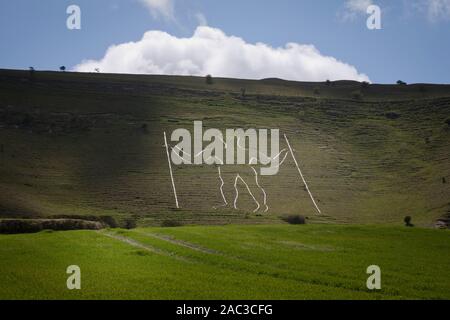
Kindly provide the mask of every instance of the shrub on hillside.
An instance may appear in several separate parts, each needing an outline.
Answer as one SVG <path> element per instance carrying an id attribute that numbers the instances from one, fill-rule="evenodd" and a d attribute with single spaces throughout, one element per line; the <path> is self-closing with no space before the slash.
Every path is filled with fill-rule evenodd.
<path id="1" fill-rule="evenodd" d="M 410 227 L 414 227 L 414 225 L 410 222 L 412 221 L 412 217 L 408 216 L 407 215 L 404 219 L 405 226 Z"/>
<path id="2" fill-rule="evenodd" d="M 213 84 L 213 79 L 211 75 L 207 75 L 205 80 L 206 82 L 206 84 L 211 85 Z"/>
<path id="3" fill-rule="evenodd" d="M 104 223 L 107 226 L 111 228 L 118 228 L 118 225 L 115 219 L 111 216 L 100 216 L 100 221 Z"/>
<path id="4" fill-rule="evenodd" d="M 127 229 L 135 229 L 137 226 L 136 220 L 132 218 L 127 218 L 126 220 L 125 218 L 124 224 L 124 228 Z"/>
<path id="5" fill-rule="evenodd" d="M 316 95 L 320 95 L 320 91 L 319 87 L 315 87 L 313 90 L 314 94 Z"/>
<path id="6" fill-rule="evenodd" d="M 366 81 L 362 82 L 361 86 L 363 89 L 367 89 L 370 85 L 370 83 Z"/>
<path id="7" fill-rule="evenodd" d="M 357 90 L 358 91 L 354 91 L 351 93 L 352 99 L 357 100 L 362 100 L 363 98 L 363 93 L 362 95 L 361 91 Z"/>
<path id="8" fill-rule="evenodd" d="M 389 119 L 394 120 L 395 120 L 401 117 L 400 116 L 398 113 L 393 112 L 389 112 L 384 115 Z"/>
<path id="9" fill-rule="evenodd" d="M 426 93 L 427 92 L 427 88 L 423 85 L 420 85 L 419 87 L 419 91 L 422 93 Z"/>
<path id="10" fill-rule="evenodd" d="M 161 227 L 168 228 L 177 227 L 181 227 L 183 224 L 181 222 L 171 219 L 167 219 L 163 221 L 162 220 Z"/>
<path id="11" fill-rule="evenodd" d="M 241 97 L 243 100 L 246 96 L 246 88 L 241 88 Z"/>
<path id="12" fill-rule="evenodd" d="M 291 215 L 283 217 L 281 219 L 286 222 L 293 225 L 299 225 L 306 224 L 306 220 L 304 216 L 300 215 Z"/>
<path id="13" fill-rule="evenodd" d="M 35 77 L 35 71 L 34 67 L 29 67 L 29 76 L 31 81 L 33 81 Z"/>

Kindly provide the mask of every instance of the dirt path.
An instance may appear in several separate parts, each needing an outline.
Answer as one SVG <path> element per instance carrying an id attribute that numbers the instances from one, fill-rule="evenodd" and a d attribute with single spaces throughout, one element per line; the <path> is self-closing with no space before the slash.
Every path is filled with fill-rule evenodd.
<path id="1" fill-rule="evenodd" d="M 151 233 L 140 233 L 142 234 L 153 238 L 171 243 L 180 246 L 206 254 L 221 255 L 221 253 L 217 251 L 210 249 L 194 244 L 184 241 L 173 238 L 174 237 L 159 234 Z"/>
<path id="2" fill-rule="evenodd" d="M 98 231 L 98 233 L 108 237 L 125 243 L 137 248 L 156 254 L 168 257 L 174 258 L 174 259 L 186 262 L 191 262 L 191 261 L 184 257 L 179 256 L 171 252 L 163 250 L 160 249 L 150 245 L 141 243 L 135 240 L 121 235 L 115 234 L 110 232 Z"/>

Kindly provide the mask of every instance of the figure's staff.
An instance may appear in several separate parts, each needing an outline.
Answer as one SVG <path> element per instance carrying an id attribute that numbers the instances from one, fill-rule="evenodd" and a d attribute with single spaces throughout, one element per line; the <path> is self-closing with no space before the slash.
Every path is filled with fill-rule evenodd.
<path id="1" fill-rule="evenodd" d="M 299 166 L 292 149 L 286 134 L 284 134 L 284 137 L 289 148 L 291 154 L 299 173 L 301 178 L 310 197 L 318 213 L 321 214 L 321 211 L 318 206 L 309 188 L 307 183 Z"/>
<path id="2" fill-rule="evenodd" d="M 178 201 L 176 188 L 175 186 L 173 174 L 172 167 L 170 159 L 169 149 L 166 134 L 166 132 L 164 132 L 164 137 L 165 145 L 167 156 L 169 168 L 171 179 L 174 195 L 176 204 L 176 208 L 179 209 L 179 203 Z"/>

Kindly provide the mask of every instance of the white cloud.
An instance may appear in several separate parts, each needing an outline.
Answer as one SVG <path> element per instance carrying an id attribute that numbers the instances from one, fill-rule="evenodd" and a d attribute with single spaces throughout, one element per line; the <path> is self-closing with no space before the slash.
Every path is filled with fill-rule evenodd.
<path id="1" fill-rule="evenodd" d="M 172 20 L 174 19 L 174 5 L 173 0 L 139 0 L 150 12 L 153 16 L 155 18 L 161 16 L 167 19 Z"/>
<path id="2" fill-rule="evenodd" d="M 427 17 L 430 22 L 437 22 L 441 20 L 450 20 L 450 0 L 403 0 L 403 6 L 405 13 L 410 14 L 413 12 L 418 13 Z M 346 0 L 342 10 L 338 11 L 338 17 L 345 21 L 355 20 L 357 17 L 367 15 L 367 8 L 370 6 L 375 4 L 373 0 Z"/>
<path id="3" fill-rule="evenodd" d="M 347 0 L 345 6 L 349 11 L 357 12 L 359 13 L 366 14 L 367 8 L 373 4 L 372 1 L 373 0 Z"/>
<path id="4" fill-rule="evenodd" d="M 199 12 L 195 14 L 195 17 L 199 26 L 207 26 L 208 24 L 207 18 L 206 17 L 203 13 Z"/>
<path id="5" fill-rule="evenodd" d="M 373 5 L 373 1 L 371 0 L 347 0 L 344 5 L 345 9 L 344 10 L 340 15 L 341 16 L 343 20 L 352 20 L 356 18 L 357 16 L 362 15 L 366 15 L 367 13 L 367 8 L 372 5 Z"/>
<path id="6" fill-rule="evenodd" d="M 425 4 L 427 9 L 428 20 L 435 22 L 442 19 L 449 19 L 450 17 L 450 0 L 425 0 Z"/>
<path id="7" fill-rule="evenodd" d="M 161 31 L 152 31 L 146 32 L 140 41 L 120 44 L 110 47 L 103 58 L 99 60 L 87 60 L 74 67 L 74 71 L 87 72 L 92 72 L 98 67 L 102 72 L 113 73 L 188 75 L 195 75 L 202 76 L 209 74 L 218 77 L 225 77 L 255 79 L 274 77 L 290 80 L 309 81 L 317 81 L 346 79 L 350 80 L 369 81 L 367 76 L 358 72 L 356 68 L 329 56 L 324 56 L 312 45 L 305 45 L 294 43 L 288 43 L 283 47 L 275 48 L 263 43 L 249 44 L 239 37 L 228 36 L 220 30 L 210 27 L 202 26 L 197 28 L 193 36 L 189 38 L 178 38 Z"/>

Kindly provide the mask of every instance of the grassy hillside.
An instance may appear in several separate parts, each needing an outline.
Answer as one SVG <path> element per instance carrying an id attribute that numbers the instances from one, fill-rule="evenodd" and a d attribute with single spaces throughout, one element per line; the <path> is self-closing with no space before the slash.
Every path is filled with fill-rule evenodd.
<path id="1" fill-rule="evenodd" d="M 293 226 L 264 226 L 188 227 L 165 229 L 158 228 L 138 229 L 131 231 L 105 231 L 45 232 L 29 235 L 0 235 L 0 300 L 9 299 L 450 299 L 450 284 L 448 273 L 450 244 L 448 231 L 397 227 L 325 225 Z M 372 292 L 366 289 L 367 267 L 374 264 L 381 267 L 382 290 Z M 66 287 L 66 267 L 77 264 L 81 269 L 81 290 L 70 291 Z"/>
<path id="2" fill-rule="evenodd" d="M 229 208 L 213 209 L 221 204 L 220 185 L 216 167 L 174 167 L 174 174 L 182 210 L 175 209 L 162 134 L 180 127 L 192 128 L 194 120 L 202 120 L 207 128 L 278 128 L 289 137 L 306 177 L 324 215 L 317 221 L 364 223 L 401 223 L 405 215 L 411 215 L 416 223 L 428 225 L 450 209 L 450 85 L 369 85 L 346 81 L 330 83 L 301 83 L 270 79 L 259 81 L 215 79 L 212 85 L 205 84 L 205 78 L 38 72 L 0 70 L 0 217 L 46 217 L 58 214 L 133 216 L 143 225 L 159 225 L 165 218 L 185 223 L 265 223 L 278 221 L 279 214 L 298 213 L 314 217 L 314 209 L 300 180 L 293 161 L 289 157 L 276 177 L 261 177 L 260 182 L 267 192 L 270 209 L 267 214 L 251 214 L 254 204 L 242 185 L 238 211 Z M 238 171 L 254 189 L 254 176 L 248 167 L 224 168 L 225 192 L 228 199 L 234 199 L 234 178 Z M 245 97 L 240 94 L 243 87 L 246 91 Z"/>

